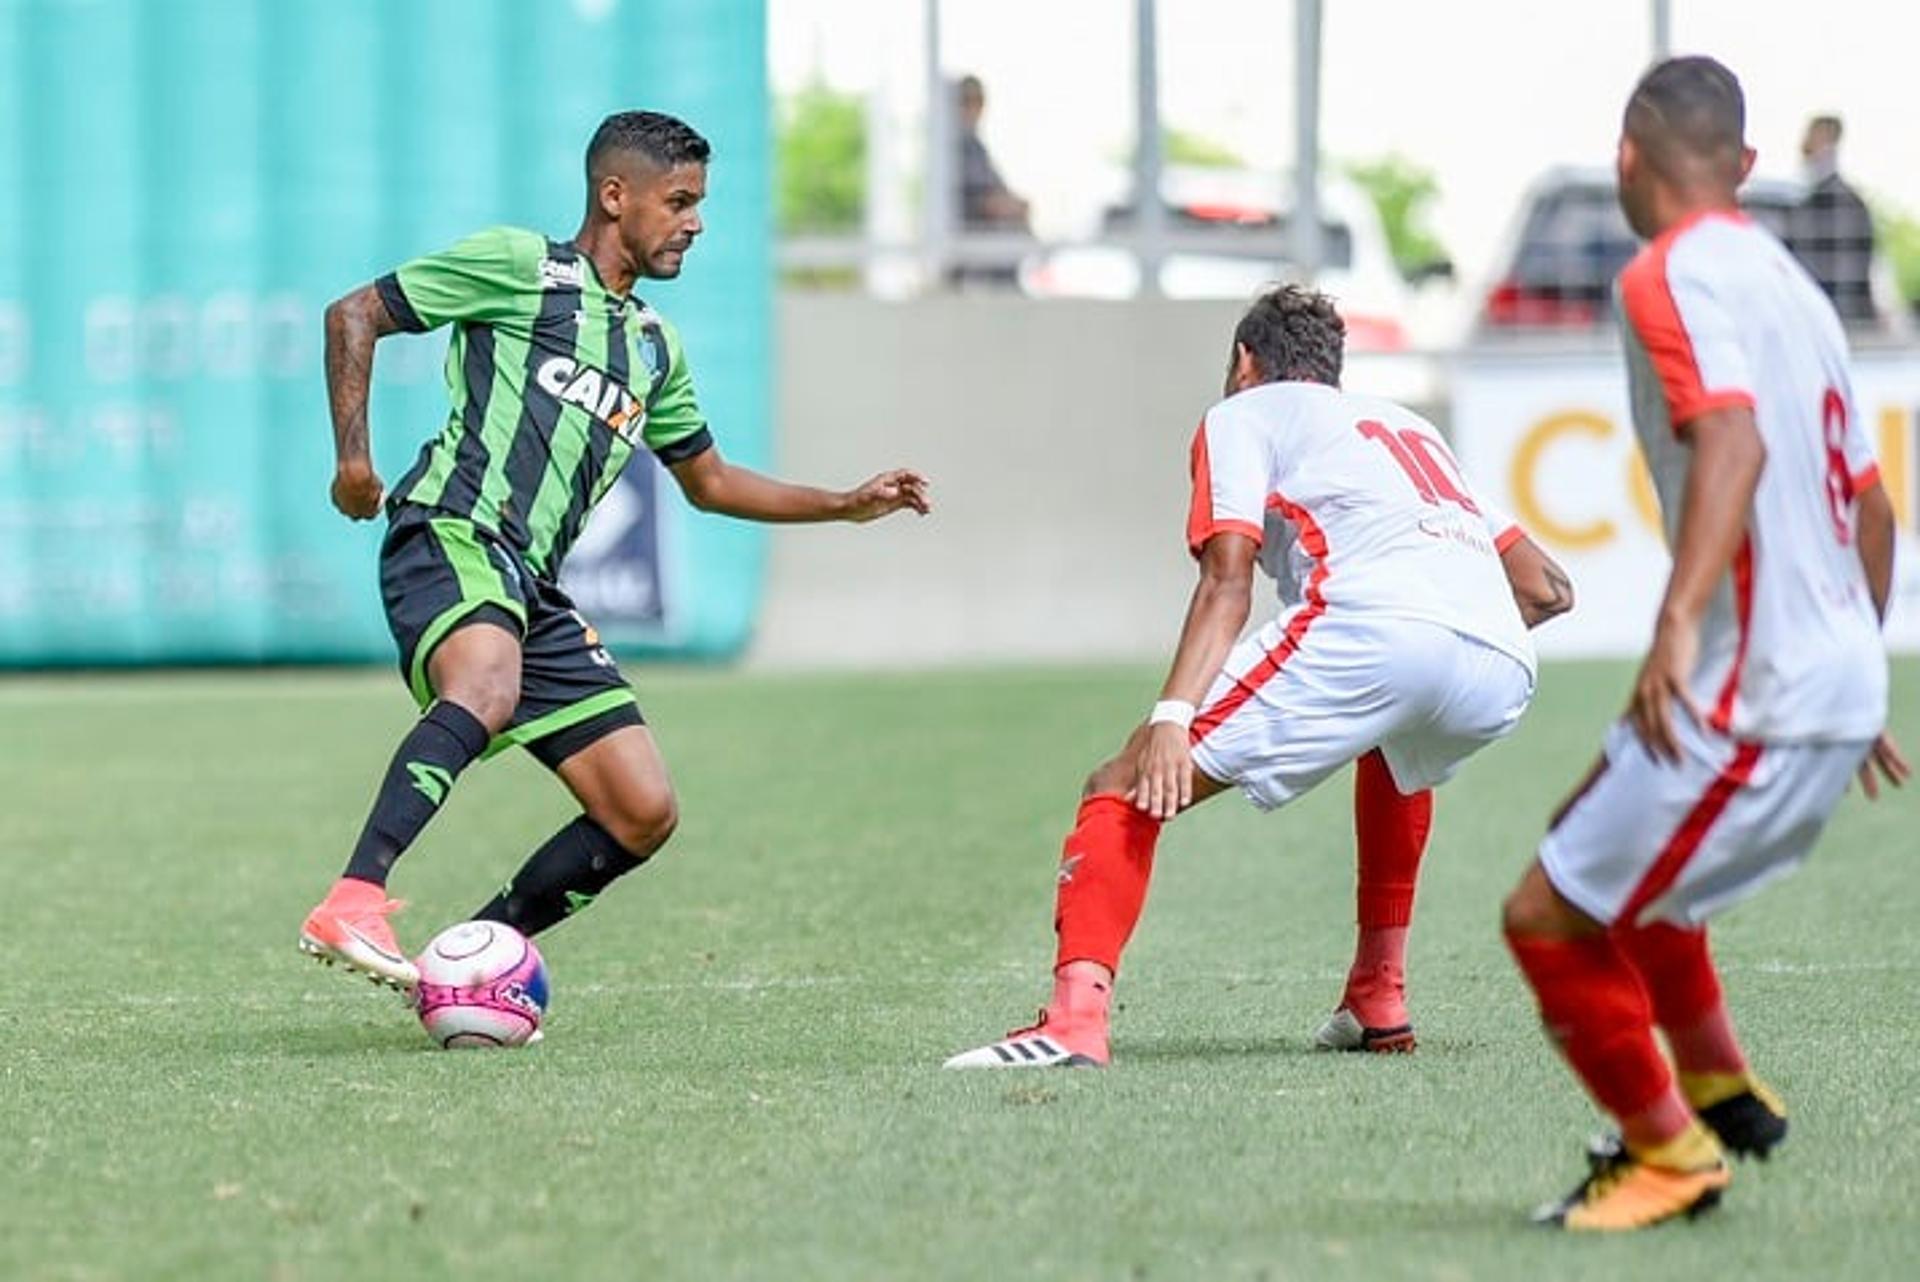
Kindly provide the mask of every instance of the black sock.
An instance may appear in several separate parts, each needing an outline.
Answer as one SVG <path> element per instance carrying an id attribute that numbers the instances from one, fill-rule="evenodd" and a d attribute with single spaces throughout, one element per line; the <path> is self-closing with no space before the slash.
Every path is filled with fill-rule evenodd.
<path id="1" fill-rule="evenodd" d="M 364 829 L 343 875 L 384 885 L 393 864 L 435 814 L 461 771 L 484 751 L 491 737 L 483 724 L 462 706 L 443 701 L 435 703 L 402 741 L 388 769 Z"/>
<path id="2" fill-rule="evenodd" d="M 603 827 L 584 814 L 552 836 L 536 850 L 499 894 L 473 916 L 477 919 L 503 922 L 532 937 L 585 907 L 614 880 L 646 862 L 620 845 Z"/>

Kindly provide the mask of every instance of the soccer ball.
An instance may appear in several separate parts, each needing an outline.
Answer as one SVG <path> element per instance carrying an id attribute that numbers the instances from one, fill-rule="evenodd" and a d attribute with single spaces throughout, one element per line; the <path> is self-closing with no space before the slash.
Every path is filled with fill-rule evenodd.
<path id="1" fill-rule="evenodd" d="M 432 939 L 416 962 L 421 978 L 415 996 L 415 1008 L 428 1034 L 444 1048 L 520 1046 L 538 1031 L 550 996 L 545 965 L 534 943 L 509 925 L 488 921 L 470 921 L 449 927 Z"/>

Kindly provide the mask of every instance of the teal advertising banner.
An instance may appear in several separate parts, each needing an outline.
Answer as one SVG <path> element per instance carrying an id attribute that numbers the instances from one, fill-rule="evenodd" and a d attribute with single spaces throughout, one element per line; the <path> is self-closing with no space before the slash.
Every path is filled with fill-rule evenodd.
<path id="1" fill-rule="evenodd" d="M 770 147 L 761 0 L 0 0 L 0 665 L 390 659 L 375 578 L 381 523 L 351 524 L 328 504 L 333 448 L 321 368 L 324 305 L 405 260 L 492 224 L 515 224 L 567 238 L 582 217 L 584 147 L 599 119 L 616 109 L 649 108 L 684 116 L 714 143 L 705 233 L 676 282 L 641 282 L 639 292 L 681 328 L 702 403 L 727 456 L 764 467 L 770 456 Z M 725 656 L 746 642 L 759 596 L 765 537 L 755 526 L 692 516 L 652 459 L 640 455 L 593 520 L 566 571 L 567 586 L 613 644 L 629 651 Z M 371 415 L 376 464 L 391 483 L 445 419 L 444 332 L 380 342 Z"/>

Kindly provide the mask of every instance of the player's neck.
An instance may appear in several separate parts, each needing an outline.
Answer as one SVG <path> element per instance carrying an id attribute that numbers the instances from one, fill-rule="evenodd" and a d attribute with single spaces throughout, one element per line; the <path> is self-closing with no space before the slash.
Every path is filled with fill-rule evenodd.
<path id="1" fill-rule="evenodd" d="M 1735 214 L 1740 211 L 1735 191 L 1714 187 L 1691 187 L 1687 188 L 1672 188 L 1661 195 L 1656 221 L 1659 231 L 1657 235 L 1709 213 L 1724 213 Z"/>
<path id="2" fill-rule="evenodd" d="M 610 293 L 619 297 L 626 297 L 639 275 L 638 268 L 629 261 L 619 240 L 615 226 L 609 223 L 596 224 L 590 221 L 584 223 L 574 237 L 575 246 L 592 264 L 602 286 Z"/>

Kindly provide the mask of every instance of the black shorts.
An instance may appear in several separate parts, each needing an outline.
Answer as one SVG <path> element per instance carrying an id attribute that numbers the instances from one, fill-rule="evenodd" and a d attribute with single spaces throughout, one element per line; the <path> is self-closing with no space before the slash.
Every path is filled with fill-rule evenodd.
<path id="1" fill-rule="evenodd" d="M 491 741 L 486 757 L 519 743 L 550 767 L 621 726 L 643 724 L 634 694 L 596 634 L 558 585 L 535 576 L 512 549 L 467 519 L 411 504 L 396 507 L 380 555 L 380 580 L 387 621 L 399 651 L 399 666 L 418 704 L 425 709 L 435 698 L 426 670 L 433 650 L 449 633 L 464 625 L 488 621 L 517 633 L 522 641 L 521 698 L 506 728 Z"/>

